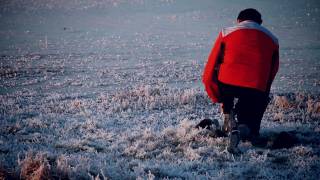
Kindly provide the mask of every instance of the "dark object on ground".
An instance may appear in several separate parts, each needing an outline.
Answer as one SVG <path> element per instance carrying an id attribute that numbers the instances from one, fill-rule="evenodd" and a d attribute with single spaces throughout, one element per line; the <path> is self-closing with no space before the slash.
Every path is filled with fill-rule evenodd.
<path id="1" fill-rule="evenodd" d="M 281 132 L 280 131 L 280 135 L 279 133 L 274 140 L 273 140 L 271 148 L 273 149 L 290 148 L 294 146 L 297 142 L 297 138 L 296 137 L 293 133 L 287 132 L 283 132 L 285 131 Z"/>
<path id="2" fill-rule="evenodd" d="M 268 139 L 269 141 L 268 137 L 258 136 L 256 137 L 254 137 L 250 138 L 251 143 L 253 146 L 262 148 L 267 147 L 268 143 Z"/>
<path id="3" fill-rule="evenodd" d="M 204 129 L 208 129 L 210 130 L 214 127 L 212 127 L 213 125 L 217 127 L 219 127 L 219 124 L 217 120 L 216 119 L 214 120 L 209 119 L 205 119 L 201 121 L 194 127 L 199 128 L 200 128 L 200 127 Z"/>
<path id="4" fill-rule="evenodd" d="M 214 119 L 214 120 L 209 119 L 205 119 L 201 121 L 194 127 L 199 129 L 200 128 L 209 130 L 211 132 L 210 135 L 210 136 L 215 138 L 218 137 L 227 137 L 227 134 L 222 131 L 220 126 L 218 120 Z"/>
<path id="5" fill-rule="evenodd" d="M 216 135 L 212 137 L 227 137 L 228 136 L 225 132 L 220 129 L 216 129 L 214 133 Z"/>
<path id="6" fill-rule="evenodd" d="M 294 133 L 282 131 L 283 132 L 277 133 L 273 133 L 268 135 L 260 136 L 252 136 L 252 137 L 248 139 L 252 144 L 253 146 L 262 148 L 279 149 L 286 148 L 290 148 L 294 146 L 298 141 L 298 140 L 294 134 Z"/>

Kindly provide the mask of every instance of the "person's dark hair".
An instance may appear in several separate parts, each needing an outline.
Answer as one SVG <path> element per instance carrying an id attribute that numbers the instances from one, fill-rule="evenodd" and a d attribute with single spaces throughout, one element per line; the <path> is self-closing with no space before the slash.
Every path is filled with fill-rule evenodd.
<path id="1" fill-rule="evenodd" d="M 249 9 L 245 9 L 240 12 L 237 18 L 239 21 L 240 22 L 247 20 L 251 20 L 254 21 L 259 24 L 262 24 L 261 14 L 255 9 L 251 8 L 247 8 Z"/>

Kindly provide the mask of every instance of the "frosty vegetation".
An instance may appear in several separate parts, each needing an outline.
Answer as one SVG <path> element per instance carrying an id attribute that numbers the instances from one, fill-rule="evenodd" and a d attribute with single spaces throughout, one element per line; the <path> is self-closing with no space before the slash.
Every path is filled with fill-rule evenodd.
<path id="1" fill-rule="evenodd" d="M 319 33 L 308 36 L 318 27 L 319 7 L 312 1 L 303 2 L 297 1 L 275 6 L 276 0 L 260 4 L 252 1 L 239 5 L 219 0 L 214 3 L 208 0 L 201 3 L 189 0 L 162 0 L 150 1 L 146 0 L 66 1 L 26 1 L 15 0 L 0 2 L 0 62 L 0 179 L 188 179 L 317 179 L 320 172 L 320 131 L 319 122 L 320 116 L 319 65 Z M 281 39 L 281 62 L 280 71 L 272 88 L 271 100 L 262 122 L 262 135 L 272 137 L 282 131 L 293 133 L 298 141 L 293 147 L 276 149 L 269 146 L 262 148 L 253 146 L 248 142 L 241 142 L 240 147 L 243 153 L 239 156 L 233 156 L 226 151 L 227 138 L 212 138 L 205 129 L 195 129 L 195 125 L 204 118 L 217 119 L 222 123 L 219 105 L 211 103 L 201 84 L 201 75 L 205 61 L 215 36 L 222 25 L 231 25 L 238 11 L 251 4 L 261 9 L 266 18 L 266 23 Z M 276 12 L 281 13 L 276 20 L 272 18 Z M 292 11 L 295 7 L 303 7 L 302 10 Z M 297 40 L 291 37 L 304 37 Z M 267 5 L 274 8 L 264 9 Z"/>
<path id="2" fill-rule="evenodd" d="M 320 130 L 318 126 L 318 121 L 320 114 L 320 101 L 318 97 L 302 94 L 290 94 L 274 95 L 263 121 L 263 133 L 269 135 L 284 130 L 294 132 L 300 141 L 297 145 L 289 149 L 256 148 L 249 143 L 242 143 L 240 147 L 244 153 L 239 157 L 234 157 L 226 151 L 227 138 L 212 138 L 203 130 L 194 129 L 195 124 L 205 117 L 214 117 L 219 118 L 218 107 L 211 104 L 203 92 L 198 89 L 177 89 L 164 86 L 138 86 L 109 94 L 101 94 L 95 98 L 66 98 L 61 95 L 43 98 L 41 102 L 22 104 L 37 95 L 30 94 L 0 97 L 2 102 L 1 109 L 4 117 L 9 117 L 2 123 L 1 136 L 1 153 L 2 171 L 12 176 L 19 176 L 23 178 L 34 177 L 69 178 L 74 179 L 81 178 L 107 178 L 116 179 L 153 178 L 176 178 L 180 179 L 207 178 L 269 178 L 273 179 L 293 177 L 297 179 L 301 177 L 316 178 L 319 165 L 319 141 Z"/>

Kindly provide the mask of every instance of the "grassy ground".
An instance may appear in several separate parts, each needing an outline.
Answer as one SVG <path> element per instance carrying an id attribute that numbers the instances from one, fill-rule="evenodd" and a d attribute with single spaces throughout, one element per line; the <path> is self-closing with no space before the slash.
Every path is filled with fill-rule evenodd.
<path id="1" fill-rule="evenodd" d="M 13 122 L 6 121 L 0 130 L 1 144 L 0 152 L 1 162 L 1 177 L 20 177 L 24 179 L 44 179 L 51 178 L 55 179 L 64 178 L 68 179 L 89 178 L 133 179 L 138 178 L 161 179 L 165 178 L 174 179 L 192 179 L 196 178 L 219 179 L 245 179 L 249 178 L 260 179 L 316 179 L 319 172 L 319 143 L 320 131 L 319 127 L 320 105 L 319 96 L 301 93 L 293 94 L 274 94 L 264 117 L 261 132 L 263 136 L 271 137 L 280 132 L 285 131 L 293 133 L 298 140 L 292 148 L 274 149 L 268 146 L 263 148 L 254 147 L 250 142 L 243 142 L 239 145 L 243 153 L 239 156 L 235 156 L 226 152 L 227 138 L 213 138 L 204 130 L 199 130 L 193 127 L 204 117 L 220 118 L 218 105 L 212 105 L 201 91 L 196 89 L 176 89 L 160 86 L 158 87 L 138 87 L 103 96 L 96 99 L 79 99 L 54 102 L 51 112 L 56 115 L 63 113 L 72 114 L 82 120 L 75 119 L 55 120 L 61 122 L 52 122 L 31 117 Z M 101 113 L 105 114 L 106 121 L 100 119 Z"/>

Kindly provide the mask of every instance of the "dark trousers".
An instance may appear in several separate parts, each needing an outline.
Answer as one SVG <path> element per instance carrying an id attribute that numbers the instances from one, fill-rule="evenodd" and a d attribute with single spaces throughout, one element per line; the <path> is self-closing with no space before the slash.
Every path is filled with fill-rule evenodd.
<path id="1" fill-rule="evenodd" d="M 243 124 L 247 125 L 250 130 L 251 135 L 255 136 L 259 135 L 260 126 L 263 115 L 269 102 L 269 92 L 263 92 L 255 89 L 235 86 L 229 85 L 219 82 L 218 83 L 219 89 L 223 106 L 223 113 L 228 114 L 234 109 L 238 122 L 238 124 Z M 239 98 L 235 105 L 234 103 L 235 98 Z"/>

